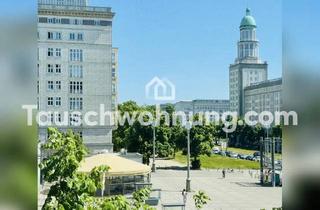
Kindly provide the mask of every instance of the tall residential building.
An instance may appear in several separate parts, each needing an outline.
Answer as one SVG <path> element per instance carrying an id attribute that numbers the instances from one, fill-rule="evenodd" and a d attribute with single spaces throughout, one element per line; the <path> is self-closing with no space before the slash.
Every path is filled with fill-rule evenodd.
<path id="1" fill-rule="evenodd" d="M 47 120 L 51 123 L 53 127 L 58 127 L 62 132 L 71 129 L 79 133 L 93 154 L 102 150 L 112 152 L 113 148 L 112 139 L 112 127 L 108 119 L 105 124 L 91 125 L 83 123 L 83 115 L 89 111 L 100 112 L 100 105 L 104 105 L 104 112 L 112 110 L 114 93 L 112 90 L 114 82 L 112 72 L 114 64 L 112 60 L 112 22 L 114 14 L 109 7 L 93 7 L 88 5 L 86 0 L 39 0 L 38 11 L 38 107 L 39 111 L 47 111 L 52 112 L 47 116 Z M 39 137 L 41 141 L 47 140 L 47 126 L 39 126 Z M 90 120 L 99 122 L 99 116 L 91 116 Z M 64 115 L 65 110 L 70 114 Z M 63 126 L 60 124 L 68 122 Z"/>
<path id="2" fill-rule="evenodd" d="M 258 113 L 260 113 L 264 111 L 270 111 L 272 114 L 276 111 L 281 111 L 282 102 L 281 98 L 282 86 L 282 80 L 283 79 L 279 78 L 278 79 L 268 80 L 261 82 L 253 84 L 252 85 L 245 88 L 244 93 L 245 108 L 245 112 L 254 111 Z"/>
<path id="3" fill-rule="evenodd" d="M 254 18 L 252 17 L 249 9 L 246 9 L 246 15 L 242 19 L 240 26 L 240 39 L 238 42 L 238 55 L 234 63 L 230 65 L 229 70 L 229 79 L 230 111 L 236 111 L 240 116 L 244 114 L 244 89 L 251 84 L 267 80 L 267 70 L 268 66 L 266 62 L 261 61 L 259 57 L 259 41 L 257 40 L 256 31 L 257 26 Z"/>

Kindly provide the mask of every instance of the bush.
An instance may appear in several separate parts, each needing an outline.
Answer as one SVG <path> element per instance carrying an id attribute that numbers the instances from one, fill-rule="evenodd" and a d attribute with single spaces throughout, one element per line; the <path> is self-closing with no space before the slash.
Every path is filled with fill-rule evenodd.
<path id="1" fill-rule="evenodd" d="M 193 159 L 191 162 L 192 169 L 200 169 L 201 167 L 201 163 L 199 159 Z"/>
<path id="2" fill-rule="evenodd" d="M 163 157 L 161 158 L 168 157 L 169 157 L 173 155 L 174 154 L 174 150 L 169 143 L 165 142 L 164 144 L 158 143 L 157 147 L 158 149 L 158 153 L 157 151 L 158 157 Z"/>

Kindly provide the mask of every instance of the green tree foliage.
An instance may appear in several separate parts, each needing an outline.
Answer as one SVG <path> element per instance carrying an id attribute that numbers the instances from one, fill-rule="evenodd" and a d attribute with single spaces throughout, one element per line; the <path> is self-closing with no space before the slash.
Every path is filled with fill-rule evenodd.
<path id="1" fill-rule="evenodd" d="M 94 195 L 98 188 L 101 188 L 101 184 L 102 174 L 108 170 L 108 166 L 103 166 L 93 169 L 90 174 L 81 173 L 77 173 L 77 170 L 81 162 L 87 153 L 87 151 L 80 137 L 69 130 L 66 134 L 60 132 L 54 128 L 48 128 L 49 135 L 49 139 L 42 147 L 43 152 L 47 152 L 47 157 L 43 159 L 40 165 L 41 173 L 43 175 L 44 181 L 52 183 L 44 205 L 42 209 L 52 209 L 53 206 L 58 209 L 78 209 L 85 206 L 86 201 L 89 197 Z"/>
<path id="2" fill-rule="evenodd" d="M 259 150 L 260 142 L 261 137 L 266 137 L 266 129 L 262 127 L 259 125 L 255 126 L 255 127 L 247 125 L 238 125 L 235 132 L 234 132 L 228 135 L 229 139 L 228 146 L 247 149 L 258 150 Z M 269 137 L 281 137 L 282 135 L 282 130 L 280 126 L 276 126 L 269 129 Z"/>
<path id="3" fill-rule="evenodd" d="M 101 189 L 103 185 L 103 174 L 109 170 L 108 166 L 103 166 L 96 167 L 89 173 L 81 173 L 77 171 L 81 162 L 87 153 L 87 150 L 83 143 L 82 139 L 71 131 L 63 134 L 54 128 L 48 128 L 49 138 L 47 142 L 42 145 L 42 151 L 47 153 L 47 157 L 44 158 L 40 165 L 41 173 L 45 181 L 51 184 L 48 194 L 42 209 L 48 210 L 81 209 L 95 210 L 102 209 L 111 210 L 152 209 L 144 204 L 150 193 L 150 190 L 141 189 L 140 191 L 135 192 L 133 201 L 129 202 L 124 196 L 115 196 L 103 198 L 94 197 L 98 189 Z M 131 208 L 131 206 L 135 206 L 140 208 Z"/>
<path id="4" fill-rule="evenodd" d="M 130 152 L 140 152 L 143 156 L 144 163 L 148 163 L 152 153 L 153 130 L 152 125 L 148 126 L 143 126 L 137 120 L 130 126 L 126 120 L 125 125 L 119 125 L 113 132 L 114 151 L 118 151 L 122 148 L 126 149 Z M 182 150 L 184 155 L 186 154 L 187 142 L 187 131 L 179 122 L 173 126 L 172 122 L 174 109 L 173 105 L 168 104 L 164 109 L 169 115 L 169 125 L 165 124 L 166 117 L 162 115 L 159 123 L 156 127 L 156 152 L 159 157 L 169 157 L 174 156 L 177 151 Z M 221 121 L 219 124 L 215 124 L 195 126 L 191 129 L 191 154 L 193 158 L 194 168 L 199 168 L 200 166 L 199 155 L 210 155 L 213 143 L 217 144 L 222 139 L 226 139 L 226 134 L 223 130 L 224 126 Z M 266 130 L 258 125 L 254 127 L 246 125 L 237 125 L 236 130 L 228 135 L 228 146 L 246 149 L 258 150 L 260 138 L 266 136 Z M 150 111 L 155 119 L 156 111 L 155 106 L 139 106 L 136 102 L 128 101 L 118 106 L 119 113 L 123 114 L 127 111 L 131 117 L 134 112 Z M 271 128 L 268 136 L 277 137 L 281 137 L 282 130 L 280 126 Z M 199 120 L 199 116 L 195 116 L 193 120 Z"/>
<path id="5" fill-rule="evenodd" d="M 190 134 L 191 141 L 190 144 L 190 154 L 192 158 L 193 158 L 191 162 L 193 170 L 194 169 L 198 169 L 202 166 L 199 159 L 200 155 L 205 155 L 210 156 L 214 145 L 213 142 L 213 129 L 212 125 L 206 125 L 204 126 L 195 126 L 191 129 Z"/>
<path id="6" fill-rule="evenodd" d="M 130 152 L 138 152 L 142 154 L 144 163 L 148 164 L 150 158 L 152 153 L 153 129 L 152 125 L 147 126 L 141 125 L 139 121 L 135 120 L 131 126 L 127 120 L 124 125 L 118 125 L 116 130 L 113 131 L 113 136 L 114 150 L 118 151 L 122 148 L 126 149 Z M 160 121 L 156 127 L 156 136 L 157 146 L 158 156 L 163 156 L 167 157 L 174 154 L 175 144 L 176 140 L 172 138 L 172 134 L 171 125 L 165 125 L 165 116 L 161 115 Z M 152 113 L 155 119 L 156 114 L 156 110 L 155 106 L 138 106 L 134 101 L 128 101 L 118 106 L 119 113 L 122 115 L 127 111 L 131 117 L 135 111 L 138 113 L 136 117 L 137 118 L 139 114 L 144 111 L 148 111 Z M 169 106 L 167 109 L 171 119 L 174 110 L 173 106 Z M 144 120 L 145 121 L 149 120 L 145 115 Z"/>
<path id="7" fill-rule="evenodd" d="M 193 197 L 195 204 L 196 208 L 198 209 L 202 209 L 211 199 L 204 191 L 197 191 L 193 196 Z"/>

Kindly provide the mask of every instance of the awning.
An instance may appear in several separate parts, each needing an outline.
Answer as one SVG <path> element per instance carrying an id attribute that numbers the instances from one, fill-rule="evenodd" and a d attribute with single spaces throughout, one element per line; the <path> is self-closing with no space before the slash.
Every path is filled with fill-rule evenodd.
<path id="1" fill-rule="evenodd" d="M 109 171 L 106 174 L 107 177 L 124 176 L 146 175 L 150 173 L 152 169 L 148 166 L 128 159 L 120 157 L 116 155 L 112 154 L 96 154 L 98 155 L 91 156 L 84 159 L 80 165 L 79 170 L 77 171 L 88 173 L 95 167 L 103 165 L 106 165 L 110 167 Z"/>

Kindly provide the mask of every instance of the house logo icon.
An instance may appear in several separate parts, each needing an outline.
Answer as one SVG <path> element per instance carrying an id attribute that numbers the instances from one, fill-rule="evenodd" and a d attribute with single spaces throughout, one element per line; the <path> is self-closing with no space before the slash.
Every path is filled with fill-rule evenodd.
<path id="1" fill-rule="evenodd" d="M 175 86 L 172 82 L 165 78 L 159 79 L 161 78 L 155 77 L 145 85 L 145 94 L 147 98 L 153 98 L 154 100 L 163 101 L 168 101 L 175 100 Z"/>

